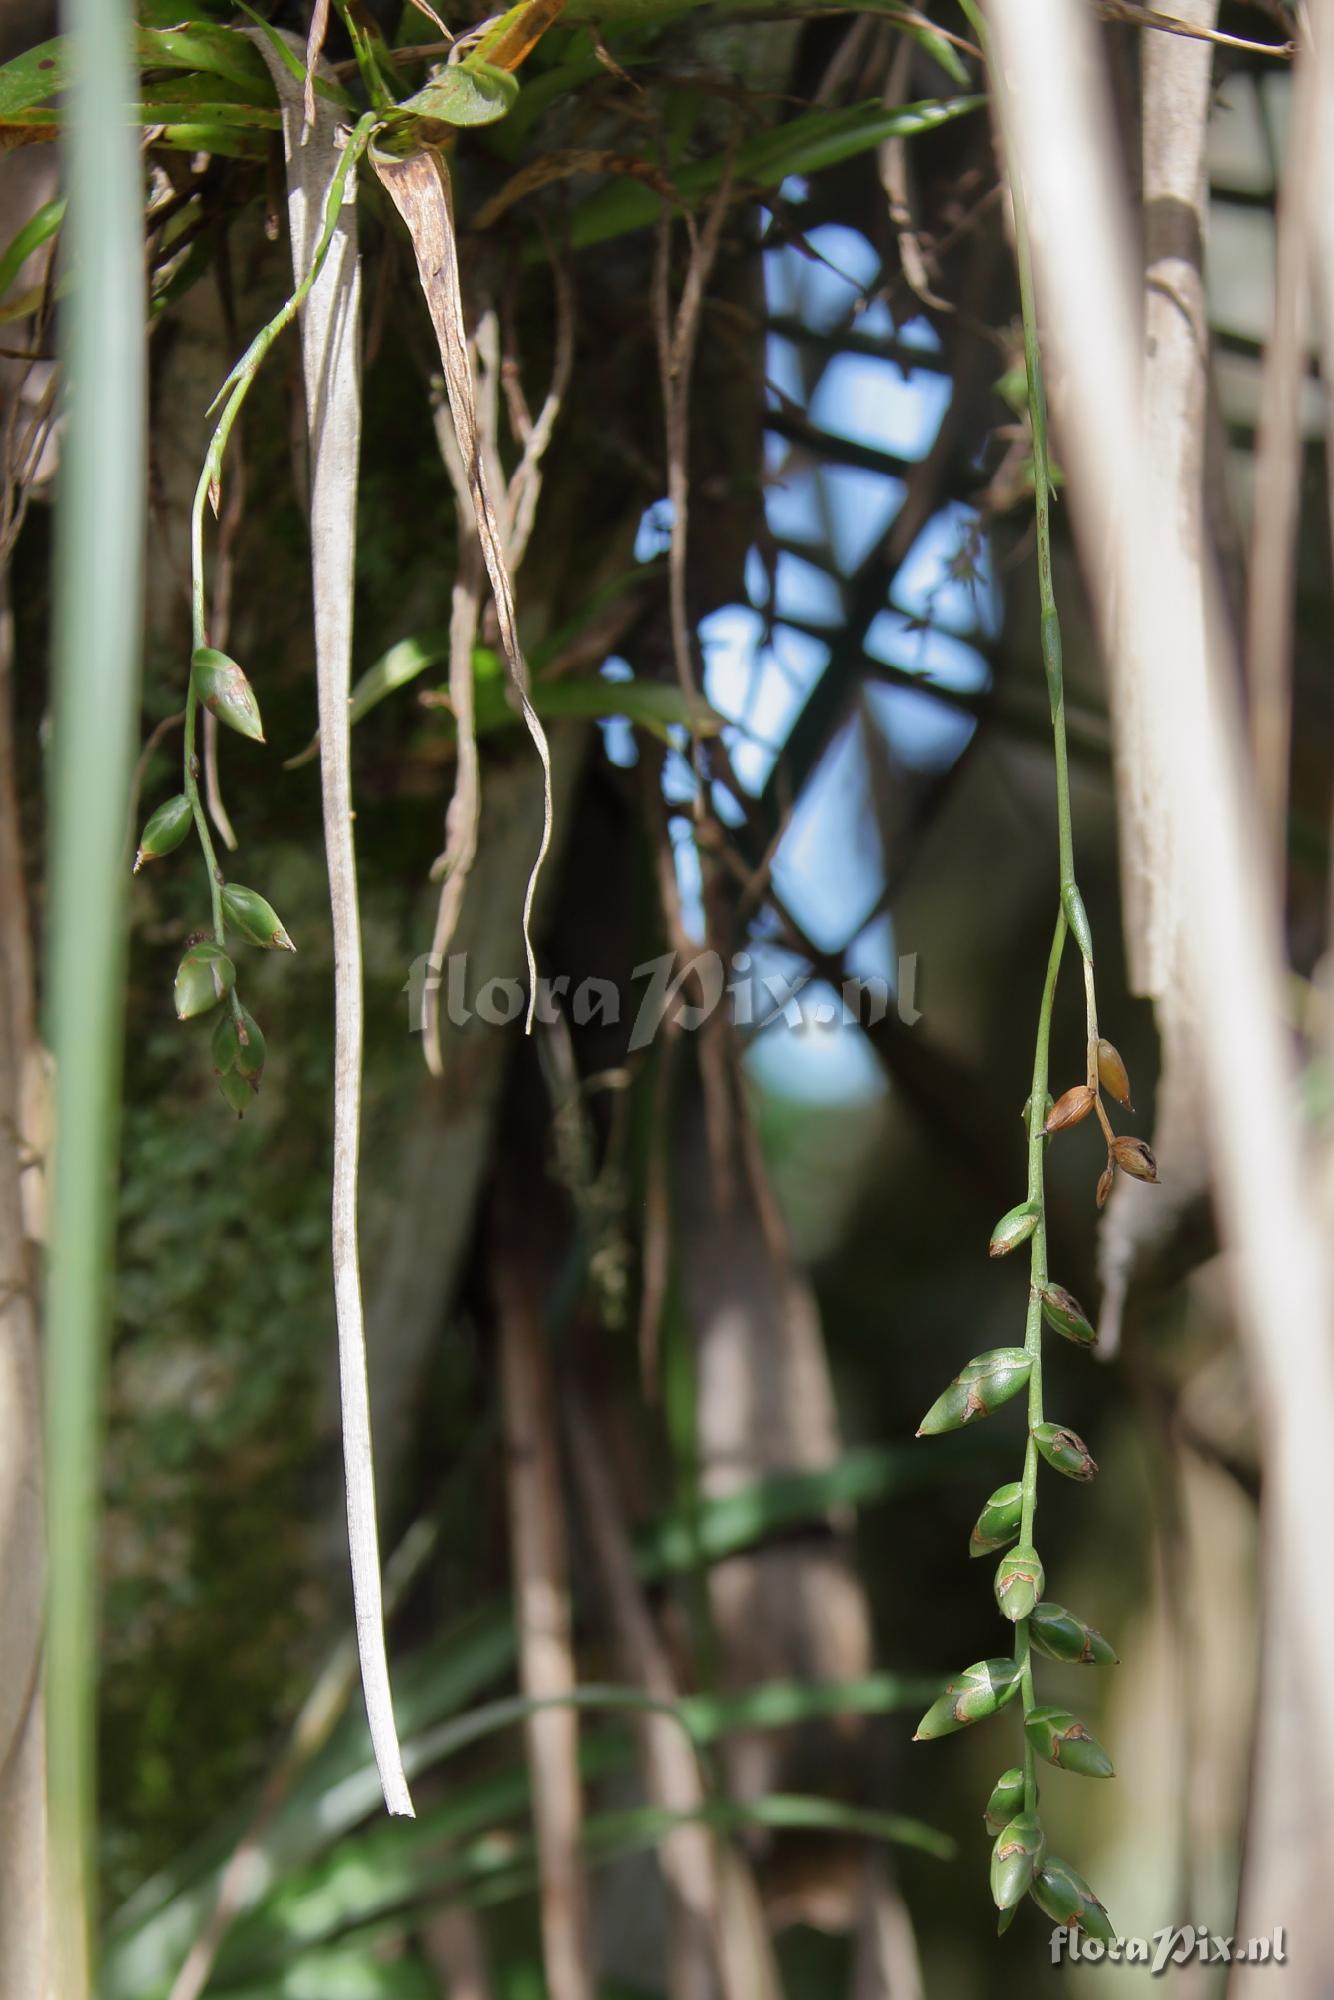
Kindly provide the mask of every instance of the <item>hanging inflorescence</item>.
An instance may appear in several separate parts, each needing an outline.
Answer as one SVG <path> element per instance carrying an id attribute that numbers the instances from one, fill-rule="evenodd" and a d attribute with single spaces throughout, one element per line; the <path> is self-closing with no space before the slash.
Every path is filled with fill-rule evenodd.
<path id="1" fill-rule="evenodd" d="M 1046 1148 L 1054 1136 L 1095 1114 L 1108 1148 L 1095 1199 L 1101 1209 L 1119 1170 L 1143 1182 L 1158 1179 L 1153 1154 L 1143 1140 L 1113 1131 L 1102 1094 L 1127 1107 L 1131 1093 L 1125 1063 L 1098 1027 L 1091 928 L 1076 880 L 1067 757 L 1061 639 L 1052 576 L 1050 529 L 1051 466 L 1027 230 L 1021 191 L 1013 191 L 1015 245 L 1021 295 L 1035 510 L 1041 642 L 1052 722 L 1059 837 L 1059 905 L 1039 1014 L 1030 1097 L 1023 1110 L 1028 1142 L 1027 1196 L 996 1223 L 988 1249 L 994 1258 L 1030 1247 L 1030 1280 L 1024 1343 L 974 1356 L 926 1413 L 918 1436 L 954 1430 L 984 1418 L 1026 1390 L 1028 1426 L 1022 1476 L 990 1495 L 970 1535 L 970 1555 L 979 1557 L 1005 1550 L 994 1576 L 997 1607 L 1014 1629 L 1013 1654 L 979 1661 L 954 1678 L 918 1724 L 916 1740 L 934 1739 L 984 1719 L 1019 1698 L 1023 1717 L 1023 1762 L 1000 1776 L 985 1807 L 984 1824 L 992 1836 L 991 1889 L 1003 1933 L 1026 1894 L 1057 1923 L 1107 1941 L 1114 1935 L 1104 1906 L 1069 1864 L 1049 1853 L 1039 1812 L 1038 1761 L 1091 1779 L 1113 1776 L 1112 1761 L 1083 1721 L 1061 1707 L 1037 1701 L 1034 1653 L 1071 1665 L 1115 1665 L 1117 1656 L 1105 1638 L 1071 1611 L 1045 1597 L 1046 1577 L 1034 1540 L 1039 1462 L 1072 1481 L 1091 1481 L 1098 1469 L 1086 1443 L 1073 1430 L 1045 1418 L 1041 1344 L 1045 1327 L 1086 1350 L 1095 1346 L 1096 1332 L 1076 1299 L 1048 1276 L 1044 1169 Z M 1067 936 L 1072 936 L 1082 959 L 1086 1029 L 1086 1076 L 1053 1101 L 1048 1088 L 1050 1030 L 1057 982 Z M 964 0 L 965 11 L 986 48 L 986 24 L 973 0 Z"/>

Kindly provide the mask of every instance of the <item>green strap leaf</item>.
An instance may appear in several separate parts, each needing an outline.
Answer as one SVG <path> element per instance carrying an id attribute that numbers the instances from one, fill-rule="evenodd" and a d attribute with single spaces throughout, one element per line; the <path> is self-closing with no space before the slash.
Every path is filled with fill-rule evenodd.
<path id="1" fill-rule="evenodd" d="M 732 157 L 733 176 L 738 186 L 767 187 L 777 185 L 790 175 L 813 173 L 880 145 L 886 139 L 929 132 L 986 104 L 982 95 L 928 100 L 888 109 L 876 100 L 837 111 L 817 110 L 805 113 L 741 145 Z M 574 248 L 584 248 L 654 222 L 662 210 L 661 196 L 638 181 L 623 177 L 604 186 L 572 213 L 569 238 Z M 692 206 L 719 186 L 728 158 L 721 152 L 707 160 L 672 169 L 671 178 L 684 203 Z M 543 246 L 533 246 L 532 257 L 545 254 Z"/>

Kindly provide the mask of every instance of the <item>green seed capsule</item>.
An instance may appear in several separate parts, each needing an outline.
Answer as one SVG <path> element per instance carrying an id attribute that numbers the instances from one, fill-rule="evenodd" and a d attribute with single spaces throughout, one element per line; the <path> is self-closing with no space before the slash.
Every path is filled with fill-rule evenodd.
<path id="1" fill-rule="evenodd" d="M 999 1910 L 1008 1910 L 1020 1902 L 1031 1886 L 1035 1872 L 1045 1856 L 1045 1835 L 1036 1814 L 1020 1813 L 1007 1824 L 997 1838 L 992 1853 L 990 1877 L 993 1900 Z"/>
<path id="2" fill-rule="evenodd" d="M 1014 1623 L 1027 1617 L 1041 1597 L 1045 1580 L 1042 1564 L 1035 1549 L 1023 1544 L 1004 1557 L 997 1568 L 994 1587 L 997 1604 L 1004 1616 Z"/>
<path id="3" fill-rule="evenodd" d="M 213 1034 L 212 1053 L 215 1070 L 220 1076 L 233 1070 L 256 1089 L 267 1057 L 264 1038 L 252 1016 L 242 1007 L 238 1022 L 229 1011 L 221 1017 Z"/>
<path id="4" fill-rule="evenodd" d="M 969 1543 L 969 1557 L 976 1557 L 999 1551 L 1015 1539 L 1019 1531 L 1023 1492 L 1022 1485 L 1016 1481 L 999 1488 L 990 1496 L 971 1532 Z"/>
<path id="5" fill-rule="evenodd" d="M 1068 1663 L 1110 1665 L 1119 1663 L 1113 1648 L 1102 1635 L 1063 1607 L 1053 1602 L 1043 1601 L 1036 1605 L 1030 1615 L 1030 1635 L 1033 1645 L 1048 1657 Z"/>
<path id="6" fill-rule="evenodd" d="M 189 830 L 193 816 L 189 800 L 185 794 L 178 794 L 158 807 L 146 823 L 137 849 L 133 870 L 136 874 L 145 862 L 173 852 L 184 840 Z"/>
<path id="7" fill-rule="evenodd" d="M 1013 1922 L 1019 1905 L 1012 1905 L 999 1911 L 997 1925 L 997 1936 L 1001 1937 L 1005 1935 Z"/>
<path id="8" fill-rule="evenodd" d="M 216 943 L 205 941 L 192 947 L 179 964 L 174 987 L 175 1004 L 178 1019 L 185 1020 L 206 1012 L 219 1002 L 235 983 L 235 970 L 232 962 Z"/>
<path id="9" fill-rule="evenodd" d="M 993 1837 L 998 1836 L 1009 1822 L 1023 1809 L 1024 1793 L 1024 1778 L 1022 1770 L 1016 1767 L 1004 1772 L 992 1790 L 985 1809 L 984 1822 L 986 1829 Z"/>
<path id="10" fill-rule="evenodd" d="M 997 1657 L 974 1663 L 948 1684 L 945 1690 L 925 1713 L 918 1725 L 913 1740 L 932 1740 L 986 1718 L 1008 1703 L 1018 1691 L 1020 1684 L 1020 1667 L 1012 1657 Z"/>
<path id="11" fill-rule="evenodd" d="M 959 1428 L 990 1414 L 1018 1393 L 1027 1382 L 1032 1360 L 1024 1348 L 998 1348 L 974 1357 L 930 1408 L 918 1428 L 916 1436 L 933 1435 Z"/>
<path id="12" fill-rule="evenodd" d="M 255 891 L 241 885 L 229 882 L 222 888 L 222 902 L 225 919 L 248 941 L 262 948 L 295 951 L 295 947 L 271 905 Z"/>
<path id="13" fill-rule="evenodd" d="M 1048 1855 L 1035 1873 L 1031 1894 L 1038 1906 L 1053 1922 L 1081 1930 L 1091 1937 L 1110 1943 L 1115 1933 L 1105 1908 L 1081 1876 L 1061 1859 Z"/>
<path id="14" fill-rule="evenodd" d="M 235 1063 L 236 1070 L 256 1089 L 265 1065 L 267 1054 L 265 1039 L 253 1017 L 242 1007 L 238 1033 L 238 1047 Z"/>
<path id="15" fill-rule="evenodd" d="M 989 1243 L 989 1256 L 999 1257 L 1010 1253 L 1031 1237 L 1040 1217 L 1040 1211 L 1036 1203 L 1026 1202 L 1008 1211 L 995 1225 Z"/>
<path id="16" fill-rule="evenodd" d="M 253 1104 L 254 1094 L 251 1085 L 234 1069 L 217 1074 L 217 1079 L 219 1087 L 228 1104 L 240 1117 Z"/>
<path id="17" fill-rule="evenodd" d="M 240 666 L 227 655 L 209 647 L 196 648 L 192 658 L 192 677 L 197 697 L 220 721 L 251 740 L 263 742 L 264 738 L 259 708 L 252 687 Z"/>
<path id="18" fill-rule="evenodd" d="M 1094 1477 L 1098 1469 L 1085 1443 L 1077 1434 L 1065 1427 L 1052 1423 L 1046 1422 L 1032 1428 L 1032 1436 L 1042 1456 L 1052 1468 L 1075 1480 L 1088 1481 Z"/>
<path id="19" fill-rule="evenodd" d="M 236 1023 L 229 1011 L 220 1017 L 212 1036 L 211 1051 L 215 1072 L 220 1076 L 234 1070 L 239 1052 L 239 1042 Z"/>
<path id="20" fill-rule="evenodd" d="M 1063 1287 L 1049 1285 L 1041 1289 L 1039 1294 L 1044 1319 L 1054 1331 L 1075 1343 L 1086 1347 L 1094 1345 L 1097 1339 L 1096 1331 L 1085 1315 L 1078 1301 Z"/>
<path id="21" fill-rule="evenodd" d="M 1110 1758 L 1085 1725 L 1067 1712 L 1055 1707 L 1043 1706 L 1032 1709 L 1025 1719 L 1025 1733 L 1032 1748 L 1045 1759 L 1059 1768 L 1086 1776 L 1102 1778 L 1114 1775 Z"/>

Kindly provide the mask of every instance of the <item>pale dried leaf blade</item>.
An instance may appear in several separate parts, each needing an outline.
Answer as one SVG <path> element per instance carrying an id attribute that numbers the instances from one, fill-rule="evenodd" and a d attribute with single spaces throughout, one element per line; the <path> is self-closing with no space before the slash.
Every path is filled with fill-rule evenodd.
<path id="1" fill-rule="evenodd" d="M 310 443 L 311 539 L 325 840 L 329 874 L 335 965 L 334 1143 L 332 1234 L 348 1529 L 358 1650 L 370 1735 L 387 1807 L 391 1813 L 413 1815 L 394 1717 L 385 1646 L 357 1228 L 362 1032 L 362 969 L 351 808 L 349 700 L 357 470 L 360 432 L 359 284 L 353 174 L 339 230 L 301 315 L 301 329 Z M 302 144 L 303 90 L 264 35 L 251 33 L 272 74 L 282 108 L 294 274 L 300 282 L 320 240 L 328 189 L 341 160 L 343 136 L 335 110 L 317 99 L 313 127 Z"/>
<path id="2" fill-rule="evenodd" d="M 307 144 L 315 125 L 316 111 L 315 80 L 328 26 L 330 7 L 330 0 L 314 0 L 305 53 L 305 79 L 303 103 L 303 126 L 301 140 L 303 146 Z"/>
<path id="3" fill-rule="evenodd" d="M 523 930 L 530 985 L 526 1028 L 531 1032 L 537 993 L 537 965 L 532 940 L 532 915 L 537 885 L 550 844 L 552 829 L 552 770 L 547 738 L 529 696 L 527 671 L 519 641 L 505 547 L 480 448 L 448 183 L 443 162 L 435 153 L 422 152 L 405 159 L 379 158 L 372 152 L 373 167 L 408 229 L 424 294 L 437 339 L 450 409 L 472 500 L 479 539 L 495 603 L 503 650 L 513 691 L 542 765 L 544 793 L 544 829 L 525 892 Z"/>

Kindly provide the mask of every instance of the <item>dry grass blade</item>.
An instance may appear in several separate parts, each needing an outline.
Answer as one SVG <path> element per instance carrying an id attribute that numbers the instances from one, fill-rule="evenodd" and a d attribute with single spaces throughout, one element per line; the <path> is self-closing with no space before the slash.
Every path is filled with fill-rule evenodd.
<path id="1" fill-rule="evenodd" d="M 434 413 L 437 441 L 455 493 L 459 557 L 451 596 L 448 677 L 457 744 L 455 782 L 446 816 L 446 845 L 432 872 L 439 874 L 442 884 L 432 942 L 432 955 L 442 960 L 456 934 L 468 878 L 476 856 L 481 807 L 481 776 L 476 737 L 473 656 L 480 621 L 483 583 L 480 548 L 470 531 L 473 518 L 470 488 L 447 405 L 438 402 Z M 440 983 L 431 981 L 423 992 L 423 1053 L 431 1075 L 443 1076 Z"/>
<path id="2" fill-rule="evenodd" d="M 301 144 L 305 146 L 315 125 L 316 113 L 315 84 L 317 69 L 327 32 L 330 12 L 330 0 L 314 0 L 305 53 L 305 76 Z"/>
<path id="3" fill-rule="evenodd" d="M 1312 288 L 1319 345 L 1320 368 L 1325 388 L 1325 458 L 1329 523 L 1334 538 L 1334 369 L 1334 213 L 1328 200 L 1312 201 L 1310 215 Z M 1313 25 L 1316 115 L 1316 185 L 1326 190 L 1334 181 L 1334 23 L 1326 10 L 1320 10 Z M 1325 945 L 1327 963 L 1334 964 L 1334 877 L 1332 873 Z M 1334 995 L 1327 998 L 1326 1053 L 1334 1053 Z M 1334 823 L 1330 829 L 1331 848 L 1334 852 Z"/>
<path id="4" fill-rule="evenodd" d="M 361 941 L 351 803 L 349 698 L 353 585 L 356 547 L 355 507 L 360 435 L 360 287 L 353 203 L 346 205 L 327 258 L 301 312 L 301 332 L 310 443 L 310 506 L 323 814 L 334 945 L 335 1012 L 332 1249 L 349 1544 L 358 1648 L 371 1739 L 388 1811 L 409 1816 L 413 1813 L 394 1717 L 385 1644 L 359 1249 L 357 1202 L 359 1163 L 363 1021 Z M 341 162 L 337 116 L 323 103 L 304 145 L 298 144 L 299 87 L 265 37 L 255 32 L 282 103 L 294 275 L 301 282 L 321 238 L 328 189 Z"/>
<path id="5" fill-rule="evenodd" d="M 371 156 L 378 176 L 404 221 L 412 241 L 422 287 L 437 339 L 450 409 L 471 496 L 477 530 L 496 607 L 502 645 L 512 687 L 542 765 L 544 786 L 544 822 L 541 842 L 526 888 L 522 920 L 530 985 L 526 1027 L 531 1031 L 537 991 L 537 966 L 532 940 L 532 915 L 537 883 L 550 844 L 552 824 L 552 780 L 550 754 L 544 730 L 529 696 L 527 671 L 518 636 L 512 589 L 500 522 L 490 490 L 479 438 L 448 181 L 443 161 L 434 152 L 422 152 L 402 160 Z"/>
<path id="6" fill-rule="evenodd" d="M 1183 1210 L 1206 1187 L 1208 1167 L 1198 1016 L 1180 971 L 1191 908 L 1179 898 L 1180 872 L 1164 864 L 1175 838 L 1169 804 L 1172 771 L 1158 769 L 1159 740 L 1146 683 L 1119 676 L 1111 689 L 1117 736 L 1116 777 L 1124 923 L 1132 987 L 1154 1001 L 1161 1055 L 1153 1141 L 1166 1175 L 1160 1200 L 1121 1175 L 1108 1202 L 1099 1234 L 1099 1357 L 1106 1361 L 1118 1352 L 1125 1303 L 1136 1269 L 1155 1244 L 1165 1241 Z M 1206 516 L 1205 443 L 1209 404 L 1209 333 L 1203 262 L 1208 220 L 1206 153 L 1213 57 L 1207 41 L 1154 35 L 1141 50 L 1144 234 L 1145 420 L 1157 443 L 1160 477 L 1175 493 L 1174 521 L 1193 562 L 1202 564 L 1210 538 Z M 1216 19 L 1216 0 L 1182 0 L 1200 27 Z"/>

